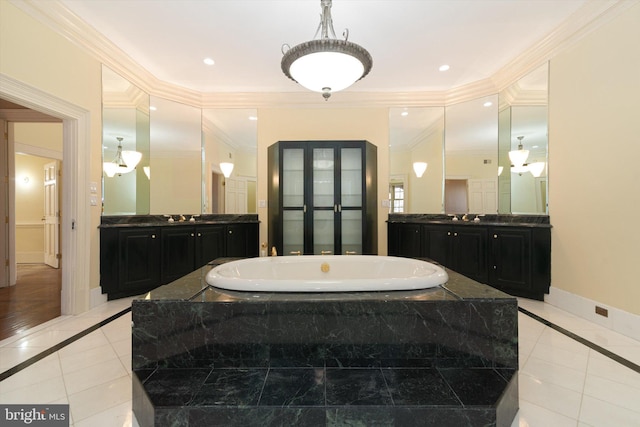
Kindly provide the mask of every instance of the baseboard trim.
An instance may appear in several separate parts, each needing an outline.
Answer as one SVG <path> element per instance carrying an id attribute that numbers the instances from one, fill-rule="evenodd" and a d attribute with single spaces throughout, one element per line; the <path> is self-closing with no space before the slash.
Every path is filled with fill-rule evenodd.
<path id="1" fill-rule="evenodd" d="M 640 316 L 607 305 L 554 287 L 551 287 L 548 295 L 545 295 L 545 302 L 580 317 L 604 327 L 634 339 L 640 341 Z M 595 313 L 595 306 L 605 308 L 608 312 L 608 318 Z"/>
<path id="2" fill-rule="evenodd" d="M 107 295 L 102 293 L 102 288 L 100 287 L 95 287 L 90 290 L 90 309 L 94 308 L 98 306 L 107 302 L 108 301 L 107 296 Z"/>

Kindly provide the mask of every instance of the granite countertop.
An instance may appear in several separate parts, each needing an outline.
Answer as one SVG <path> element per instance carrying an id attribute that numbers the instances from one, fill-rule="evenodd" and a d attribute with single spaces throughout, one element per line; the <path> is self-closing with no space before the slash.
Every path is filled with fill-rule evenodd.
<path id="1" fill-rule="evenodd" d="M 468 214 L 469 221 L 462 220 L 462 215 L 458 215 L 458 220 L 453 220 L 451 216 L 443 214 L 389 214 L 387 223 L 406 223 L 429 224 L 435 224 L 471 226 L 502 226 L 519 227 L 542 228 L 551 228 L 550 220 L 549 216 L 543 215 L 486 215 L 479 217 L 479 221 L 474 221 L 476 214 Z"/>
<path id="2" fill-rule="evenodd" d="M 183 226 L 206 225 L 244 223 L 259 223 L 257 214 L 204 214 L 195 216 L 193 221 L 188 220 L 194 215 L 190 214 L 183 214 L 186 219 L 185 221 L 179 221 L 180 214 L 174 214 L 170 216 L 175 220 L 169 223 L 169 218 L 162 215 L 135 215 L 113 216 L 102 216 L 99 228 L 127 228 L 138 227 L 161 226 Z"/>
<path id="3" fill-rule="evenodd" d="M 427 289 L 406 291 L 360 292 L 310 293 L 292 292 L 288 293 L 276 292 L 242 292 L 225 290 L 209 286 L 205 279 L 207 273 L 215 266 L 209 264 L 173 282 L 155 289 L 139 297 L 144 300 L 164 300 L 206 302 L 231 303 L 243 302 L 248 303 L 316 301 L 369 301 L 373 300 L 384 301 L 398 300 L 413 301 L 442 301 L 514 299 L 514 297 L 489 286 L 477 282 L 451 270 L 446 269 L 450 279 L 445 285 Z"/>

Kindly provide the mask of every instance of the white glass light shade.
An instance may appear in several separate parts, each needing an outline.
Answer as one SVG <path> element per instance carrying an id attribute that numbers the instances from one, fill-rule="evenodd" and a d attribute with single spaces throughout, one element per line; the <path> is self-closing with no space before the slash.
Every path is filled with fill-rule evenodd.
<path id="1" fill-rule="evenodd" d="M 301 57 L 295 60 L 290 66 L 289 71 L 293 79 L 307 89 L 317 92 L 322 92 L 327 88 L 332 92 L 340 91 L 350 86 L 362 77 L 364 72 L 364 66 L 358 59 L 350 55 L 339 52 L 316 52 Z"/>
<path id="2" fill-rule="evenodd" d="M 532 175 L 537 178 L 541 176 L 543 171 L 544 171 L 546 164 L 545 162 L 536 162 L 529 164 L 528 168 Z"/>
<path id="3" fill-rule="evenodd" d="M 126 165 L 126 172 L 122 171 L 121 173 L 126 173 L 132 171 L 137 165 L 140 161 L 142 157 L 142 153 L 135 151 L 122 151 L 122 157 Z"/>
<path id="4" fill-rule="evenodd" d="M 229 178 L 232 172 L 234 167 L 233 163 L 226 162 L 222 162 L 219 166 L 225 178 Z"/>
<path id="5" fill-rule="evenodd" d="M 150 166 L 145 166 L 144 165 L 143 170 L 148 179 L 150 179 Z"/>
<path id="6" fill-rule="evenodd" d="M 528 165 L 513 165 L 515 166 L 511 166 L 511 173 L 516 173 L 520 174 L 525 173 L 529 171 L 529 169 Z"/>
<path id="7" fill-rule="evenodd" d="M 529 150 L 525 150 L 521 148 L 521 145 L 518 150 L 513 150 L 508 153 L 511 162 L 514 166 L 515 167 L 522 167 L 526 161 L 529 154 Z"/>
<path id="8" fill-rule="evenodd" d="M 107 176 L 108 177 L 114 177 L 117 172 L 118 166 L 116 163 L 112 162 L 104 162 L 103 164 L 103 168 L 104 172 Z"/>
<path id="9" fill-rule="evenodd" d="M 427 168 L 428 164 L 425 162 L 414 162 L 413 164 L 413 168 L 415 173 L 418 178 L 421 178 L 425 172 Z"/>
<path id="10" fill-rule="evenodd" d="M 503 166 L 499 166 L 498 169 L 498 176 L 500 176 L 503 171 L 504 167 Z"/>

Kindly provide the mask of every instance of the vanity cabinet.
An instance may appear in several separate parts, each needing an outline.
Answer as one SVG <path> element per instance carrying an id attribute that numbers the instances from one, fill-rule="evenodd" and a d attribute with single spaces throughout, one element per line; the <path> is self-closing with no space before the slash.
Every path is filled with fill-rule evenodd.
<path id="1" fill-rule="evenodd" d="M 114 227 L 101 227 L 100 232 L 100 267 L 101 277 L 100 281 L 103 293 L 107 293 L 109 299 L 113 299 L 142 294 L 158 286 L 169 283 L 220 257 L 254 257 L 258 255 L 258 222 L 253 223 L 203 224 L 196 225 L 186 224 L 159 225 L 155 227 L 132 226 Z"/>
<path id="2" fill-rule="evenodd" d="M 495 225 L 471 223 L 453 224 L 434 223 L 388 222 L 388 255 L 418 258 L 428 258 L 470 278 L 516 296 L 538 299 L 543 299 L 543 294 L 548 293 L 550 281 L 550 255 L 551 247 L 549 227 L 519 227 L 515 225 Z"/>
<path id="3" fill-rule="evenodd" d="M 274 246 L 280 255 L 325 254 L 377 254 L 377 147 L 366 141 L 281 141 L 268 148 L 269 186 L 269 247 Z"/>
<path id="4" fill-rule="evenodd" d="M 136 228 L 108 229 L 101 229 L 100 236 L 101 242 L 100 261 L 101 285 L 104 293 L 108 293 L 111 299 L 143 293 L 159 285 L 161 272 L 159 267 L 161 263 L 160 228 L 154 227 L 134 227 Z"/>

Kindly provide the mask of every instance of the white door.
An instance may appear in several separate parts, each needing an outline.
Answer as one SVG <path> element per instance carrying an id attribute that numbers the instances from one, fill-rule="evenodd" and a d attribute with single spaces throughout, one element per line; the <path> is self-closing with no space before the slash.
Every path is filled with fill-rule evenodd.
<path id="1" fill-rule="evenodd" d="M 225 213 L 232 214 L 242 214 L 247 213 L 247 189 L 246 180 L 241 178 L 236 179 L 234 178 L 225 178 Z"/>
<path id="2" fill-rule="evenodd" d="M 476 214 L 493 214 L 497 213 L 497 179 L 472 179 L 468 181 L 469 203 L 469 212 Z"/>
<path id="3" fill-rule="evenodd" d="M 8 144 L 6 122 L 0 119 L 0 288 L 9 286 L 9 240 L 8 205 L 9 201 L 8 184 Z"/>
<path id="4" fill-rule="evenodd" d="M 45 223 L 44 228 L 44 246 L 45 264 L 55 268 L 59 268 L 59 261 L 58 257 L 59 251 L 59 220 L 58 197 L 58 172 L 59 168 L 57 160 L 44 165 L 44 219 Z"/>

